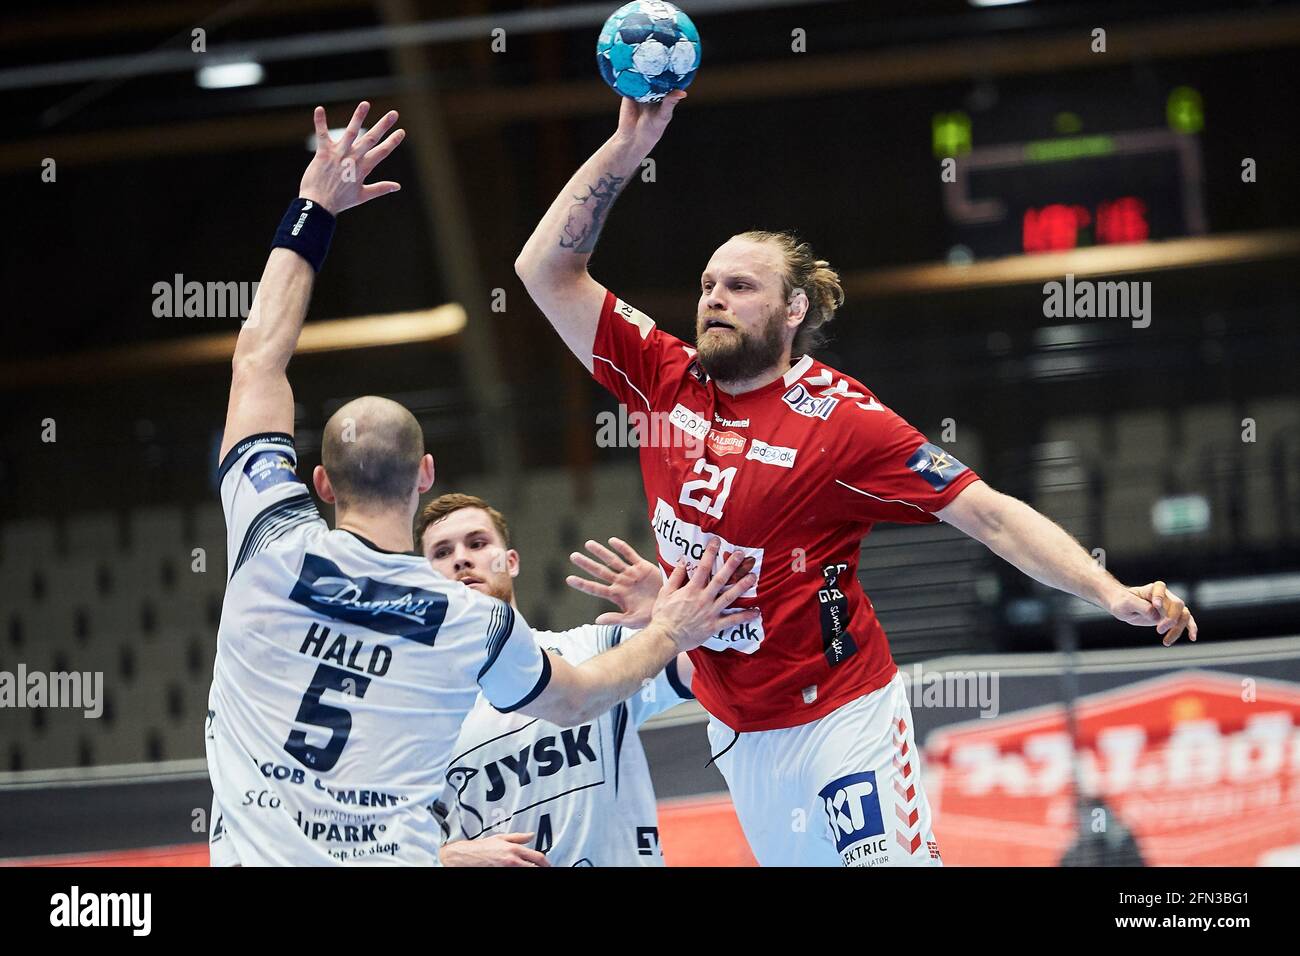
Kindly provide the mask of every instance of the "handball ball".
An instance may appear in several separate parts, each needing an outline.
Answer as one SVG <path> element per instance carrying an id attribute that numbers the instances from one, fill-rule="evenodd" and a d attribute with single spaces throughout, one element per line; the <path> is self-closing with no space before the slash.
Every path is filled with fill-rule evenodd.
<path id="1" fill-rule="evenodd" d="M 618 9 L 608 18 L 598 37 L 597 60 L 602 78 L 618 93 L 642 103 L 659 102 L 669 92 L 687 87 L 694 78 L 700 59 L 700 43 L 697 29 L 684 12 L 665 0 L 633 0 Z"/>

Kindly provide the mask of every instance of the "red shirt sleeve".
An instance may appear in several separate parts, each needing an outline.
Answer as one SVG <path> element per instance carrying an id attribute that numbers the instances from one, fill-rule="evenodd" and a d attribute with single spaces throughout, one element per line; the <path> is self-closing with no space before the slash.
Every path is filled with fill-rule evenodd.
<path id="1" fill-rule="evenodd" d="M 938 521 L 932 514 L 949 505 L 966 486 L 980 479 L 974 471 L 939 446 L 929 442 L 924 435 L 895 413 L 871 399 L 865 407 L 849 403 L 842 410 L 847 445 L 842 454 L 835 487 L 849 514 L 861 521 L 888 521 L 902 523 L 927 523 Z"/>
<path id="2" fill-rule="evenodd" d="M 680 380 L 681 373 L 693 362 L 694 353 L 679 339 L 660 330 L 649 317 L 607 290 L 600 317 L 593 349 L 593 377 L 632 411 L 654 411 L 663 407 L 658 394 L 668 383 Z"/>

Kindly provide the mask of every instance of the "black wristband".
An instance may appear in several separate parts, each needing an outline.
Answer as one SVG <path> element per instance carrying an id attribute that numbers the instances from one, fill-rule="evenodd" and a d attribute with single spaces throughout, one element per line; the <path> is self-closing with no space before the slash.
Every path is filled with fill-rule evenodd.
<path id="1" fill-rule="evenodd" d="M 335 216 L 313 201 L 298 197 L 290 203 L 288 210 L 279 225 L 272 243 L 273 248 L 287 248 L 297 253 L 309 262 L 315 271 L 319 272 L 328 251 L 335 225 Z"/>

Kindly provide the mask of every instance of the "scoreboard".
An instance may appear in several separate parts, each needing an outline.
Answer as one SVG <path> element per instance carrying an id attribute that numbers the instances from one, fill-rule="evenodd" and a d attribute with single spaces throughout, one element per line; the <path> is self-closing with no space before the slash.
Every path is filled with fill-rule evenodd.
<path id="1" fill-rule="evenodd" d="M 962 114 L 939 114 L 934 120 L 934 152 L 947 163 L 941 186 L 951 242 L 977 258 L 1056 251 L 1094 245 L 1138 242 L 1204 234 L 1207 230 L 1204 201 L 1199 114 L 1179 105 L 1195 94 L 1185 88 L 1170 97 L 1169 126 L 1083 134 L 1072 114 L 1061 114 L 1057 126 L 1071 131 L 1052 138 L 971 146 L 969 123 Z"/>

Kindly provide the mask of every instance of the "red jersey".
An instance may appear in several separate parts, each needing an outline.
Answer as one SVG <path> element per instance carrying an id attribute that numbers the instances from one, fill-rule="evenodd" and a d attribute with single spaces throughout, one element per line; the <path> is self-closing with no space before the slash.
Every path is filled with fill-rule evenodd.
<path id="1" fill-rule="evenodd" d="M 738 396 L 716 388 L 686 343 L 658 329 L 649 318 L 607 291 L 593 349 L 594 377 L 628 407 L 628 421 L 638 425 L 641 469 L 661 566 L 669 571 L 683 555 L 693 569 L 712 535 L 723 540 L 719 562 L 736 549 L 754 557 L 758 582 L 735 606 L 761 608 L 761 618 L 719 633 L 690 655 L 695 668 L 693 692 L 710 713 L 736 732 L 785 728 L 816 720 L 849 701 L 888 683 L 896 670 L 883 630 L 856 576 L 861 542 L 877 521 L 927 523 L 978 475 L 936 446 L 854 380 L 805 355 L 772 384 Z"/>

